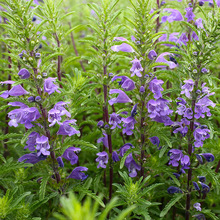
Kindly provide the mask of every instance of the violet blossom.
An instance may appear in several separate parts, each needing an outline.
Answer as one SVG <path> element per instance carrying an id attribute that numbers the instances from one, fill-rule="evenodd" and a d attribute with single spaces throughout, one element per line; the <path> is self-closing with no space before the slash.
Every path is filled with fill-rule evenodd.
<path id="1" fill-rule="evenodd" d="M 203 145 L 203 141 L 209 138 L 210 137 L 209 133 L 210 131 L 211 130 L 207 129 L 196 128 L 193 133 L 195 139 L 194 146 L 197 147 L 202 147 Z"/>
<path id="2" fill-rule="evenodd" d="M 215 158 L 213 154 L 209 153 L 202 153 L 201 155 L 204 157 L 207 162 L 213 162 Z"/>
<path id="3" fill-rule="evenodd" d="M 116 79 L 120 79 L 122 80 L 118 82 L 119 86 L 120 84 L 122 88 L 126 91 L 130 91 L 134 89 L 135 88 L 135 84 L 134 81 L 129 78 L 130 77 L 124 76 L 114 76 L 112 79 L 112 81 L 115 81 Z"/>
<path id="4" fill-rule="evenodd" d="M 170 194 L 179 193 L 183 193 L 181 189 L 177 187 L 171 186 L 167 189 L 167 192 Z"/>
<path id="5" fill-rule="evenodd" d="M 117 94 L 120 94 L 116 97 L 118 98 L 113 98 L 108 101 L 110 105 L 112 105 L 116 103 L 123 103 L 132 102 L 132 101 L 122 90 L 116 89 L 110 89 L 109 94 L 119 93 Z"/>
<path id="6" fill-rule="evenodd" d="M 182 89 L 181 94 L 185 94 L 187 98 L 191 98 L 191 96 L 190 92 L 192 92 L 194 88 L 194 83 L 192 79 L 188 79 L 190 80 L 185 80 L 184 82 L 185 84 L 180 88 Z"/>
<path id="7" fill-rule="evenodd" d="M 110 48 L 115 52 L 120 52 L 118 51 L 127 52 L 135 52 L 133 48 L 128 44 L 127 43 L 123 43 L 120 45 L 115 45 Z"/>
<path id="8" fill-rule="evenodd" d="M 110 117 L 109 124 L 112 125 L 111 129 L 115 129 L 116 127 L 120 128 L 122 127 L 118 125 L 121 123 L 121 119 L 122 117 L 118 115 L 120 114 L 112 113 L 111 115 L 110 113 Z"/>
<path id="9" fill-rule="evenodd" d="M 57 78 L 48 77 L 48 78 L 44 80 L 44 91 L 48 93 L 50 95 L 56 91 L 56 92 L 60 93 L 59 89 L 58 91 L 59 87 L 58 86 L 54 84 L 54 83 L 56 79 Z"/>
<path id="10" fill-rule="evenodd" d="M 71 165 L 73 165 L 77 163 L 78 161 L 78 156 L 75 154 L 78 153 L 82 150 L 79 148 L 74 147 L 70 147 L 66 149 L 63 154 L 62 157 L 65 158 L 65 159 L 70 161 Z"/>
<path id="11" fill-rule="evenodd" d="M 148 53 L 148 57 L 151 61 L 152 60 L 156 59 L 157 55 L 157 53 L 153 50 L 152 50 Z M 142 69 L 142 71 L 143 71 L 143 70 Z"/>
<path id="12" fill-rule="evenodd" d="M 64 163 L 63 162 L 62 157 L 57 157 L 57 159 L 56 159 L 58 163 L 59 167 L 63 168 L 64 167 Z"/>
<path id="13" fill-rule="evenodd" d="M 198 211 L 199 211 L 203 210 L 201 208 L 201 204 L 200 203 L 196 203 L 192 206 Z"/>
<path id="14" fill-rule="evenodd" d="M 71 136 L 75 134 L 80 134 L 80 131 L 78 131 L 73 127 L 70 125 L 76 125 L 75 121 L 76 123 L 76 120 L 74 119 L 70 119 L 72 120 L 67 120 L 62 123 L 57 133 L 59 135 L 66 135 Z"/>
<path id="15" fill-rule="evenodd" d="M 96 157 L 96 162 L 100 162 L 99 163 L 97 167 L 98 168 L 102 167 L 100 168 L 106 168 L 106 164 L 108 163 L 108 154 L 104 151 L 102 152 L 100 152 L 96 154 L 98 157 L 97 159 Z"/>
<path id="16" fill-rule="evenodd" d="M 97 141 L 97 143 L 101 143 L 102 142 L 105 147 L 108 148 L 109 148 L 108 143 L 108 135 L 105 133 L 103 133 L 104 137 L 99 138 Z"/>
<path id="17" fill-rule="evenodd" d="M 183 21 L 183 17 L 182 14 L 176 9 L 166 8 L 162 10 L 165 12 L 172 13 L 168 16 L 163 16 L 162 19 L 162 23 L 166 22 L 166 21 L 170 22 L 177 21 Z"/>
<path id="18" fill-rule="evenodd" d="M 18 160 L 19 162 L 23 162 L 24 160 L 24 163 L 28 163 L 35 164 L 41 161 L 42 160 L 44 160 L 48 157 L 41 154 L 41 155 L 36 154 L 38 153 L 29 153 L 31 154 L 26 154 L 19 158 Z"/>
<path id="19" fill-rule="evenodd" d="M 171 55 L 172 55 L 171 53 L 167 52 L 160 54 L 157 58 L 155 62 L 158 63 L 156 62 L 160 63 L 164 63 L 168 64 L 169 68 L 172 69 L 176 68 L 177 66 L 174 62 L 170 61 L 167 61 L 164 57 L 164 56 Z M 166 66 L 160 65 L 155 67 L 159 68 L 166 68 Z"/>
<path id="20" fill-rule="evenodd" d="M 47 137 L 43 135 L 41 137 L 37 137 L 36 140 L 36 148 L 38 151 L 37 155 L 40 156 L 42 154 L 46 156 L 50 155 L 50 151 L 48 151 L 50 148 L 48 137 Z"/>
<path id="21" fill-rule="evenodd" d="M 86 173 L 82 173 L 89 170 L 88 169 L 87 167 L 78 166 L 80 167 L 76 167 L 67 178 L 71 178 L 80 180 L 84 180 L 89 176 L 84 174 Z"/>
<path id="22" fill-rule="evenodd" d="M 135 75 L 139 77 L 142 77 L 142 75 L 143 74 L 139 73 L 143 71 L 142 65 L 141 67 L 140 59 L 139 61 L 136 57 L 135 59 L 130 62 L 132 62 L 132 66 L 130 70 L 132 72 L 131 77 L 133 77 Z"/>
<path id="23" fill-rule="evenodd" d="M 128 169 L 130 178 L 131 177 L 136 177 L 137 175 L 137 170 L 139 171 L 141 168 L 141 166 L 137 164 L 133 158 L 132 153 L 130 153 L 127 157 L 125 161 L 125 165 Z"/>
<path id="24" fill-rule="evenodd" d="M 22 79 L 28 79 L 30 76 L 30 72 L 26 69 L 25 68 L 21 69 L 18 73 L 19 77 Z"/>
<path id="25" fill-rule="evenodd" d="M 127 151 L 128 150 L 131 148 L 135 148 L 134 147 L 131 143 L 127 143 L 123 145 L 119 150 L 119 156 L 123 157 L 124 155 Z"/>
<path id="26" fill-rule="evenodd" d="M 154 98 L 157 99 L 161 98 L 162 96 L 162 95 L 161 91 L 165 90 L 160 86 L 164 83 L 162 80 L 158 80 L 155 76 L 155 78 L 149 82 L 149 89 L 150 89 L 153 94 L 154 92 Z"/>
<path id="27" fill-rule="evenodd" d="M 193 8 L 190 7 L 185 9 L 186 10 L 186 14 L 185 17 L 187 18 L 187 22 L 194 21 L 195 14 L 193 12 Z"/>
<path id="28" fill-rule="evenodd" d="M 26 142 L 27 145 L 23 148 L 26 149 L 28 148 L 30 151 L 35 151 L 36 141 L 36 139 L 40 137 L 40 135 L 36 132 L 31 132 L 29 136 L 28 135 L 28 140 Z"/>

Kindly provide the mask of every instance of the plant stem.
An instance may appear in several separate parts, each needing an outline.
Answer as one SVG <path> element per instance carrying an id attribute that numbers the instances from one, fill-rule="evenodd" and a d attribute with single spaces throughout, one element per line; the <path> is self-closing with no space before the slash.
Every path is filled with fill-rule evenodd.
<path id="1" fill-rule="evenodd" d="M 79 56 L 78 51 L 76 47 L 75 41 L 74 38 L 72 31 L 70 34 L 71 34 L 71 39 L 72 43 L 76 56 Z M 85 73 L 86 71 L 82 61 L 81 60 L 79 61 L 82 68 Z M 68 22 L 70 29 L 72 28 L 71 24 L 72 23 Z"/>

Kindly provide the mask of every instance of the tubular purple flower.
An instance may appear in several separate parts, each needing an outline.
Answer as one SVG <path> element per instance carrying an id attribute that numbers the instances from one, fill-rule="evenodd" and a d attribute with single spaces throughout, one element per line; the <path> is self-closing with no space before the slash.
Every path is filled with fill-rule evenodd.
<path id="1" fill-rule="evenodd" d="M 59 167 L 63 168 L 64 167 L 64 163 L 63 162 L 62 157 L 57 157 L 57 160 Z"/>
<path id="2" fill-rule="evenodd" d="M 210 187 L 207 185 L 201 182 L 200 183 L 202 187 L 202 193 L 208 193 L 210 191 Z"/>
<path id="3" fill-rule="evenodd" d="M 192 206 L 198 211 L 199 211 L 203 210 L 201 208 L 201 204 L 200 203 L 196 203 Z"/>
<path id="4" fill-rule="evenodd" d="M 129 148 L 134 148 L 134 147 L 131 143 L 127 143 L 123 145 L 119 150 L 119 156 L 123 157 L 127 150 L 131 149 Z"/>
<path id="5" fill-rule="evenodd" d="M 181 47 L 184 43 L 185 46 L 187 46 L 187 43 L 189 40 L 186 33 L 182 33 L 178 41 L 177 42 Z"/>
<path id="6" fill-rule="evenodd" d="M 198 220 L 206 220 L 205 216 L 203 215 L 205 214 L 197 214 L 191 217 L 194 217 Z"/>
<path id="7" fill-rule="evenodd" d="M 207 162 L 213 162 L 215 158 L 213 154 L 209 153 L 202 153 L 201 155 L 204 157 Z"/>
<path id="8" fill-rule="evenodd" d="M 125 161 L 125 165 L 128 169 L 130 178 L 131 177 L 136 177 L 137 175 L 137 170 L 141 171 L 139 170 L 141 170 L 141 166 L 138 165 L 133 158 L 132 153 L 128 155 Z"/>
<path id="9" fill-rule="evenodd" d="M 70 147 L 66 149 L 63 154 L 62 157 L 65 158 L 65 159 L 70 161 L 71 165 L 73 165 L 77 163 L 78 161 L 78 156 L 75 154 L 78 153 L 82 150 L 80 148 Z"/>
<path id="10" fill-rule="evenodd" d="M 198 27 L 196 28 L 200 28 L 203 29 L 204 27 L 202 21 L 203 21 L 202 18 L 198 18 L 195 22 L 195 25 Z"/>
<path id="11" fill-rule="evenodd" d="M 40 156 L 42 154 L 46 156 L 50 155 L 50 151 L 48 151 L 50 148 L 48 137 L 47 137 L 43 135 L 41 137 L 37 137 L 36 140 L 36 148 L 38 151 L 37 156 Z"/>
<path id="12" fill-rule="evenodd" d="M 131 69 L 129 70 L 132 72 L 131 77 L 133 77 L 135 75 L 139 77 L 142 77 L 142 74 L 139 72 L 143 71 L 143 69 L 141 65 L 140 60 L 139 61 L 136 57 L 135 59 L 131 61 L 132 65 Z"/>
<path id="13" fill-rule="evenodd" d="M 107 148 L 109 148 L 108 143 L 108 137 L 106 133 L 103 133 L 104 137 L 99 138 L 97 141 L 97 143 L 99 143 L 103 142 L 103 145 Z"/>
<path id="14" fill-rule="evenodd" d="M 100 168 L 106 168 L 106 164 L 108 163 L 108 154 L 104 151 L 102 152 L 100 152 L 96 154 L 98 157 L 97 159 L 96 157 L 96 162 L 100 162 L 99 163 L 97 167 L 98 168 L 102 167 Z"/>
<path id="15" fill-rule="evenodd" d="M 149 139 L 153 145 L 157 145 L 157 147 L 159 147 L 160 141 L 158 137 L 156 136 L 154 136 L 150 138 Z"/>
<path id="16" fill-rule="evenodd" d="M 120 120 L 124 122 L 123 127 L 124 127 L 122 133 L 123 131 L 123 134 L 131 135 L 133 134 L 134 126 L 137 122 L 134 118 L 135 117 L 130 116 L 126 118 L 123 118 Z"/>
<path id="17" fill-rule="evenodd" d="M 104 127 L 104 123 L 101 119 L 97 124 L 97 125 L 99 128 L 103 128 Z"/>
<path id="18" fill-rule="evenodd" d="M 118 51 L 127 52 L 135 52 L 133 48 L 128 44 L 127 43 L 123 43 L 120 45 L 115 45 L 110 48 L 115 52 L 120 52 Z"/>
<path id="19" fill-rule="evenodd" d="M 155 77 L 154 79 L 150 81 L 149 85 L 149 89 L 150 89 L 153 94 L 154 92 L 154 98 L 157 99 L 161 98 L 162 96 L 162 95 L 161 91 L 165 90 L 160 86 L 164 83 L 162 80 L 157 80 Z"/>
<path id="20" fill-rule="evenodd" d="M 185 18 L 186 17 L 187 18 L 187 22 L 194 21 L 195 14 L 193 12 L 193 8 L 189 7 L 190 8 L 185 8 L 186 12 Z"/>
<path id="21" fill-rule="evenodd" d="M 157 55 L 157 53 L 153 50 L 152 50 L 148 53 L 148 57 L 151 61 L 152 60 L 156 59 Z"/>
<path id="22" fill-rule="evenodd" d="M 181 118 L 181 122 L 177 122 L 176 126 L 177 124 L 179 127 L 174 130 L 173 133 L 177 133 L 180 132 L 184 138 L 185 136 L 186 135 L 188 131 L 188 127 L 186 127 L 190 125 L 190 121 L 186 120 L 188 119 L 183 118 L 182 120 Z"/>
<path id="23" fill-rule="evenodd" d="M 30 72 L 26 69 L 25 68 L 21 69 L 18 73 L 19 77 L 22 79 L 28 79 L 30 76 Z"/>
<path id="24" fill-rule="evenodd" d="M 173 69 L 177 67 L 177 66 L 174 62 L 170 61 L 168 61 L 163 57 L 168 55 L 172 55 L 170 56 L 174 55 L 168 52 L 166 52 L 161 54 L 157 57 L 157 58 L 155 62 L 158 63 L 156 62 L 160 63 L 164 63 L 168 64 L 170 69 Z M 162 66 L 161 67 L 160 65 L 155 67 L 159 68 L 166 68 L 166 66 Z"/>
<path id="25" fill-rule="evenodd" d="M 48 77 L 50 78 L 45 79 L 44 82 L 44 91 L 48 93 L 50 95 L 56 91 L 56 92 L 60 93 L 59 89 L 58 91 L 59 87 L 52 82 L 55 82 L 56 78 Z"/>
<path id="26" fill-rule="evenodd" d="M 177 187 L 171 186 L 167 189 L 167 192 L 170 194 L 179 193 L 183 193 L 181 189 Z"/>
<path id="27" fill-rule="evenodd" d="M 171 23 L 171 22 L 176 21 L 182 21 L 184 20 L 182 14 L 176 9 L 166 8 L 162 10 L 165 12 L 172 13 L 168 16 L 166 16 L 162 17 L 162 23 L 166 22 L 167 21 Z"/>
<path id="28" fill-rule="evenodd" d="M 125 76 L 114 76 L 112 79 L 112 81 L 115 81 L 116 79 L 120 79 L 122 80 L 118 82 L 119 86 L 120 84 L 124 90 L 127 91 L 133 90 L 135 88 L 135 84 L 129 77 Z"/>
<path id="29" fill-rule="evenodd" d="M 206 181 L 206 177 L 204 176 L 198 176 L 199 181 L 205 183 Z"/>
<path id="30" fill-rule="evenodd" d="M 111 129 L 115 129 L 116 127 L 120 128 L 122 127 L 118 125 L 121 123 L 121 116 L 118 115 L 120 114 L 113 113 L 109 115 L 111 116 L 110 117 L 109 124 L 112 125 Z"/>
<path id="31" fill-rule="evenodd" d="M 200 191 L 200 189 L 197 183 L 193 181 L 194 182 L 192 182 L 195 189 L 195 190 Z"/>
<path id="32" fill-rule="evenodd" d="M 36 139 L 40 137 L 40 136 L 37 132 L 33 132 L 29 134 L 31 135 L 28 136 L 28 140 L 26 142 L 27 145 L 23 148 L 26 149 L 28 148 L 30 151 L 35 151 Z"/>
<path id="33" fill-rule="evenodd" d="M 203 145 L 203 141 L 209 138 L 210 137 L 209 133 L 210 131 L 211 130 L 207 129 L 196 128 L 193 133 L 195 140 L 194 144 L 196 148 L 197 147 L 202 147 Z"/>
<path id="34" fill-rule="evenodd" d="M 31 154 L 26 154 L 19 158 L 18 160 L 19 162 L 23 162 L 24 160 L 24 163 L 28 163 L 35 164 L 42 160 L 45 160 L 47 157 L 43 155 L 38 156 L 37 153 L 29 153 Z"/>
<path id="35" fill-rule="evenodd" d="M 89 170 L 88 169 L 88 168 L 80 166 L 78 167 L 76 167 L 67 178 L 71 178 L 80 180 L 84 180 L 89 176 L 84 174 L 86 173 L 82 173 Z"/>
<path id="36" fill-rule="evenodd" d="M 197 159 L 200 164 L 204 164 L 203 159 L 199 154 L 195 154 Z"/>
<path id="37" fill-rule="evenodd" d="M 115 163 L 116 162 L 120 161 L 117 151 L 113 151 L 112 155 L 112 159 Z"/>
<path id="38" fill-rule="evenodd" d="M 73 127 L 70 125 L 76 125 L 75 121 L 76 123 L 76 120 L 74 119 L 70 120 L 68 120 L 63 122 L 60 127 L 57 133 L 59 135 L 66 135 L 71 136 L 76 134 L 80 134 L 80 131 L 78 131 Z"/>
<path id="39" fill-rule="evenodd" d="M 139 91 L 140 93 L 144 93 L 145 91 L 145 87 L 143 86 L 141 86 Z"/>
<path id="40" fill-rule="evenodd" d="M 13 87 L 8 91 L 8 90 L 1 94 L 0 97 L 4 98 L 5 99 L 9 97 L 10 96 L 19 96 L 24 95 L 29 93 L 20 85 L 17 85 Z M 5 81 L 10 83 L 6 83 L 2 82 L 0 83 L 7 84 L 14 84 L 9 81 Z"/>
<path id="41" fill-rule="evenodd" d="M 180 88 L 182 89 L 181 94 L 185 94 L 187 98 L 191 98 L 191 96 L 190 92 L 192 92 L 194 88 L 194 84 L 193 80 L 189 79 L 190 80 L 186 80 L 184 81 L 185 85 L 184 85 Z"/>
<path id="42" fill-rule="evenodd" d="M 132 100 L 125 94 L 126 93 L 118 89 L 110 89 L 109 95 L 110 94 L 118 93 L 119 94 L 117 98 L 112 98 L 112 99 L 108 101 L 110 105 L 112 105 L 116 103 L 123 103 L 132 102 Z"/>

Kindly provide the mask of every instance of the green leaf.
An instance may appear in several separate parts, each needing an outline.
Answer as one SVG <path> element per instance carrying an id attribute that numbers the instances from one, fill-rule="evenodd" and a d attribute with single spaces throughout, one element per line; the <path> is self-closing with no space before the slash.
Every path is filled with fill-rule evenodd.
<path id="1" fill-rule="evenodd" d="M 64 37 L 66 37 L 73 31 L 78 31 L 82 30 L 85 26 L 86 25 L 78 25 L 74 27 L 67 31 L 64 35 Z"/>
<path id="2" fill-rule="evenodd" d="M 39 199 L 42 200 L 45 198 L 46 188 L 49 177 L 50 176 L 44 176 L 41 181 L 39 193 Z"/>
<path id="3" fill-rule="evenodd" d="M 169 146 L 163 146 L 160 151 L 159 156 L 159 158 L 162 158 L 168 147 Z"/>
<path id="4" fill-rule="evenodd" d="M 176 194 L 165 207 L 161 212 L 160 215 L 160 217 L 164 217 L 172 207 L 173 206 L 185 195 L 183 194 Z"/>
<path id="5" fill-rule="evenodd" d="M 22 200 L 22 199 L 31 194 L 31 192 L 25 192 L 24 194 L 20 195 L 19 196 L 17 199 L 13 199 L 13 203 L 10 205 L 10 209 L 16 208 L 16 207 Z"/>
<path id="6" fill-rule="evenodd" d="M 127 208 L 122 211 L 121 212 L 118 217 L 117 216 L 115 220 L 124 220 L 126 216 L 130 214 L 136 207 L 137 206 L 133 205 Z"/>
<path id="7" fill-rule="evenodd" d="M 189 27 L 198 35 L 199 35 L 198 30 L 195 28 L 196 27 L 191 24 L 185 21 L 181 21 L 182 23 Z"/>

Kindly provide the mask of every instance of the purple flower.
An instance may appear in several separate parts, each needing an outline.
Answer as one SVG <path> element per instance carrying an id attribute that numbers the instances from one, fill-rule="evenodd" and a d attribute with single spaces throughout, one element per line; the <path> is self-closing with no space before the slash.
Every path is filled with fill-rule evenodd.
<path id="1" fill-rule="evenodd" d="M 171 114 L 172 114 L 173 111 L 169 109 L 168 105 L 169 101 L 161 98 L 157 100 L 149 100 L 147 104 L 148 113 L 150 113 L 149 116 L 152 120 L 162 123 L 164 123 L 165 126 L 170 125 L 173 123 L 169 117 L 167 116 Z"/>
<path id="2" fill-rule="evenodd" d="M 118 41 L 116 42 L 121 41 L 128 41 L 126 38 L 122 37 L 114 37 L 113 41 Z"/>
<path id="3" fill-rule="evenodd" d="M 202 187 L 202 193 L 208 193 L 210 191 L 210 187 L 207 185 L 201 182 L 200 183 Z"/>
<path id="4" fill-rule="evenodd" d="M 78 156 L 75 154 L 78 153 L 82 150 L 80 148 L 70 147 L 66 149 L 63 154 L 62 157 L 65 158 L 65 159 L 70 161 L 71 165 L 73 165 L 77 163 L 78 161 Z"/>
<path id="5" fill-rule="evenodd" d="M 132 102 L 132 100 L 125 94 L 126 93 L 118 89 L 111 89 L 109 93 L 110 94 L 118 93 L 119 94 L 117 98 L 113 98 L 108 101 L 110 105 L 113 105 L 115 103 L 123 103 Z"/>
<path id="6" fill-rule="evenodd" d="M 57 157 L 57 160 L 59 167 L 63 168 L 64 167 L 64 163 L 63 162 L 62 157 Z"/>
<path id="7" fill-rule="evenodd" d="M 119 156 L 123 157 L 127 150 L 128 150 L 132 147 L 133 149 L 134 147 L 131 143 L 127 143 L 123 145 L 119 150 Z"/>
<path id="8" fill-rule="evenodd" d="M 151 61 L 152 60 L 156 59 L 157 55 L 157 53 L 153 50 L 152 50 L 148 53 L 148 57 Z M 143 70 L 142 69 L 142 71 L 143 71 Z"/>
<path id="9" fill-rule="evenodd" d="M 145 87 L 143 86 L 141 86 L 139 91 L 140 93 L 144 93 L 145 91 Z"/>
<path id="10" fill-rule="evenodd" d="M 112 155 L 112 159 L 115 163 L 116 162 L 120 161 L 117 151 L 113 151 Z"/>
<path id="11" fill-rule="evenodd" d="M 162 23 L 166 22 L 166 21 L 170 22 L 177 21 L 183 21 L 183 19 L 182 15 L 178 10 L 169 8 L 166 8 L 162 10 L 169 13 L 172 13 L 168 16 L 163 16 L 162 19 Z"/>
<path id="12" fill-rule="evenodd" d="M 205 181 L 206 183 L 206 177 L 204 176 L 198 176 L 199 181 L 204 183 Z"/>
<path id="13" fill-rule="evenodd" d="M 47 137 L 43 135 L 40 137 L 36 138 L 36 148 L 38 151 L 37 155 L 40 156 L 42 154 L 46 156 L 50 155 L 50 151 L 47 151 L 51 148 L 50 147 L 48 140 L 48 137 Z"/>
<path id="14" fill-rule="evenodd" d="M 203 29 L 204 27 L 202 22 L 202 18 L 198 18 L 195 22 L 195 25 L 198 27 L 196 28 L 200 28 Z"/>
<path id="15" fill-rule="evenodd" d="M 181 46 L 183 43 L 186 47 L 187 45 L 187 43 L 189 40 L 186 34 L 187 33 L 182 33 L 178 41 L 176 42 Z"/>
<path id="16" fill-rule="evenodd" d="M 178 66 L 173 62 L 171 61 L 167 61 L 164 57 L 164 56 L 171 55 L 173 55 L 171 53 L 167 52 L 160 54 L 157 58 L 155 62 L 161 63 L 165 63 L 168 64 L 170 69 L 174 69 L 176 67 Z M 166 68 L 166 66 L 164 66 L 163 66 L 160 65 L 155 67 L 159 68 Z"/>
<path id="17" fill-rule="evenodd" d="M 118 51 L 127 52 L 134 52 L 134 50 L 130 45 L 126 43 L 122 43 L 121 45 L 115 45 L 110 48 L 115 52 L 120 52 Z"/>
<path id="18" fill-rule="evenodd" d="M 190 92 L 192 92 L 194 88 L 194 84 L 193 80 L 189 79 L 190 80 L 185 80 L 184 82 L 185 84 L 180 88 L 182 89 L 181 94 L 185 94 L 187 98 L 191 98 L 191 96 Z"/>
<path id="19" fill-rule="evenodd" d="M 108 137 L 106 133 L 103 133 L 104 137 L 99 138 L 97 141 L 97 143 L 99 143 L 103 142 L 103 145 L 107 148 L 109 148 L 108 143 Z"/>
<path id="20" fill-rule="evenodd" d="M 129 77 L 125 76 L 114 76 L 112 79 L 112 81 L 115 81 L 116 79 L 120 79 L 122 80 L 118 82 L 125 91 L 130 91 L 134 89 L 135 88 L 135 84 Z"/>
<path id="21" fill-rule="evenodd" d="M 185 9 L 186 10 L 186 14 L 185 17 L 187 18 L 187 22 L 194 21 L 195 14 L 193 12 L 193 8 L 190 7 Z"/>
<path id="22" fill-rule="evenodd" d="M 35 164 L 42 160 L 45 160 L 47 157 L 43 155 L 37 155 L 37 153 L 29 153 L 31 154 L 26 154 L 19 158 L 18 160 L 19 162 L 26 161 L 23 163 L 28 163 Z"/>
<path id="23" fill-rule="evenodd" d="M 181 100 L 175 104 L 179 105 L 181 104 L 184 105 L 187 103 L 184 99 L 179 97 L 180 98 L 176 98 L 179 100 Z"/>
<path id="24" fill-rule="evenodd" d="M 157 148 L 159 148 L 160 141 L 158 137 L 156 136 L 152 136 L 154 137 L 149 138 L 151 142 L 153 145 L 157 145 Z"/>
<path id="25" fill-rule="evenodd" d="M 99 163 L 97 167 L 98 168 L 102 167 L 100 168 L 106 168 L 106 164 L 108 163 L 108 154 L 104 151 L 102 152 L 100 152 L 96 154 L 98 157 L 97 159 L 96 157 L 96 162 L 100 162 Z"/>
<path id="26" fill-rule="evenodd" d="M 61 125 L 57 133 L 57 134 L 62 135 L 66 135 L 71 136 L 75 134 L 80 134 L 80 131 L 78 131 L 73 127 L 70 125 L 76 125 L 75 121 L 76 123 L 76 120 L 75 119 L 71 119 L 71 120 L 64 121 Z"/>
<path id="27" fill-rule="evenodd" d="M 204 164 L 203 159 L 199 154 L 195 154 L 197 159 L 200 164 Z"/>
<path id="28" fill-rule="evenodd" d="M 202 153 L 201 155 L 205 158 L 207 162 L 213 162 L 215 158 L 214 159 L 214 155 L 210 153 Z"/>
<path id="29" fill-rule="evenodd" d="M 31 135 L 28 136 L 28 140 L 26 142 L 27 145 L 23 148 L 26 149 L 28 148 L 30 151 L 34 151 L 35 150 L 36 140 L 36 139 L 40 137 L 40 136 L 37 132 L 33 132 L 29 134 Z"/>
<path id="30" fill-rule="evenodd" d="M 181 169 L 185 170 L 183 169 L 189 169 L 190 163 L 190 159 L 188 155 L 184 155 L 181 159 L 181 163 L 182 167 Z"/>
<path id="31" fill-rule="evenodd" d="M 121 116 L 118 115 L 120 114 L 113 113 L 109 115 L 111 116 L 110 117 L 109 124 L 112 125 L 111 129 L 115 129 L 116 127 L 120 128 L 122 127 L 118 125 L 121 123 Z"/>
<path id="32" fill-rule="evenodd" d="M 8 91 L 8 90 L 1 94 L 0 97 L 4 98 L 5 99 L 9 97 L 10 96 L 19 96 L 24 95 L 29 93 L 20 85 L 17 85 L 13 87 Z M 6 84 L 10 84 L 12 83 L 8 83 Z M 6 82 L 8 82 L 7 80 Z"/>
<path id="33" fill-rule="evenodd" d="M 196 41 L 200 40 L 199 39 L 198 35 L 193 31 L 191 36 L 191 40 L 194 39 Z"/>
<path id="34" fill-rule="evenodd" d="M 131 77 L 133 77 L 135 75 L 139 77 L 140 77 L 143 75 L 139 72 L 143 71 L 143 69 L 141 65 L 140 60 L 139 61 L 136 57 L 133 61 L 130 62 L 132 62 L 132 66 L 130 70 L 132 72 Z"/>
<path id="35" fill-rule="evenodd" d="M 122 132 L 124 133 L 122 134 L 132 135 L 133 133 L 134 125 L 138 122 L 133 118 L 135 117 L 130 116 L 126 118 L 123 118 L 120 120 L 124 122 L 123 127 L 124 127 Z"/>
<path id="36" fill-rule="evenodd" d="M 22 79 L 28 79 L 30 77 L 30 73 L 27 69 L 23 68 L 25 69 L 21 69 L 18 73 L 19 77 Z"/>
<path id="37" fill-rule="evenodd" d="M 198 211 L 201 211 L 201 204 L 200 203 L 196 203 L 192 206 Z"/>
<path id="38" fill-rule="evenodd" d="M 167 192 L 170 194 L 179 193 L 183 193 L 181 189 L 177 187 L 171 186 L 167 189 Z"/>
<path id="39" fill-rule="evenodd" d="M 193 133 L 195 140 L 194 144 L 196 148 L 197 147 L 202 147 L 203 145 L 203 141 L 209 138 L 210 137 L 209 133 L 210 131 L 211 130 L 207 129 L 196 128 Z"/>
<path id="40" fill-rule="evenodd" d="M 48 77 L 50 78 L 45 79 L 44 84 L 44 91 L 46 92 L 50 95 L 56 91 L 56 92 L 60 93 L 59 89 L 58 91 L 59 87 L 52 82 L 55 82 L 56 78 Z"/>
<path id="41" fill-rule="evenodd" d="M 30 96 L 28 99 L 28 103 L 29 101 L 30 103 L 35 101 L 35 97 L 34 96 Z"/>
<path id="42" fill-rule="evenodd" d="M 103 128 L 104 127 L 104 123 L 101 119 L 97 124 L 97 125 L 99 128 Z"/>
<path id="43" fill-rule="evenodd" d="M 196 219 L 198 220 L 206 220 L 205 216 L 203 215 L 205 214 L 197 214 L 192 217 L 198 218 Z"/>
<path id="44" fill-rule="evenodd" d="M 162 80 L 157 80 L 155 77 L 154 79 L 150 81 L 149 85 L 149 89 L 152 90 L 150 91 L 154 93 L 154 98 L 157 99 L 161 98 L 162 96 L 162 95 L 161 91 L 165 90 L 160 86 L 164 83 Z"/>
<path id="45" fill-rule="evenodd" d="M 86 173 L 83 173 L 83 172 L 88 170 L 88 168 L 80 166 L 78 167 L 76 167 L 67 178 L 71 178 L 80 180 L 84 180 L 89 176 L 84 174 Z"/>
<path id="46" fill-rule="evenodd" d="M 29 129 L 33 126 L 31 122 L 35 121 L 39 118 L 41 117 L 41 116 L 37 108 L 33 107 L 29 108 L 24 104 L 20 102 L 14 102 L 7 104 L 9 105 L 16 106 L 20 106 L 20 109 L 15 109 L 11 111 L 8 113 L 8 117 L 11 119 L 8 124 L 11 126 L 17 127 L 19 123 L 22 124 L 24 124 L 27 129 Z"/>
<path id="47" fill-rule="evenodd" d="M 184 113 L 184 117 L 188 119 L 192 119 L 193 115 L 193 112 L 191 108 L 186 108 L 185 112 Z"/>
<path id="48" fill-rule="evenodd" d="M 130 178 L 131 177 L 136 177 L 137 175 L 137 170 L 140 170 L 141 168 L 142 167 L 138 165 L 135 161 L 132 156 L 132 153 L 128 155 L 125 161 L 125 165 L 128 169 Z"/>
<path id="49" fill-rule="evenodd" d="M 195 189 L 195 190 L 200 191 L 200 189 L 197 183 L 196 182 L 192 182 Z"/>
<path id="50" fill-rule="evenodd" d="M 48 113 L 48 121 L 52 123 L 48 126 L 50 127 L 52 126 L 57 122 L 58 124 L 62 124 L 60 123 L 61 117 L 61 116 L 66 115 L 67 117 L 71 117 L 71 115 L 64 107 L 64 106 L 69 103 L 67 103 L 62 101 L 54 105 L 54 106 Z"/>
<path id="51" fill-rule="evenodd" d="M 183 118 L 182 120 L 181 118 L 181 122 L 177 122 L 176 125 L 180 126 L 174 130 L 173 133 L 177 133 L 180 132 L 184 138 L 185 134 L 186 135 L 188 131 L 188 127 L 186 127 L 190 125 L 190 123 L 187 119 Z"/>

